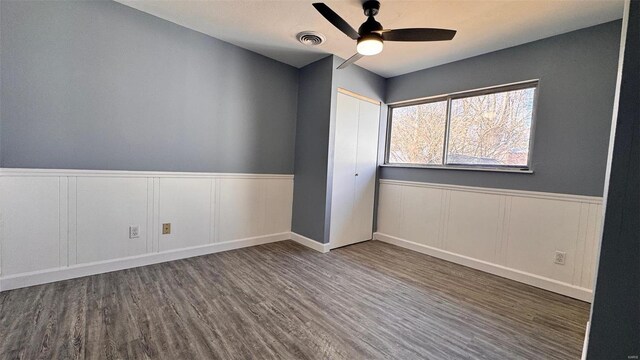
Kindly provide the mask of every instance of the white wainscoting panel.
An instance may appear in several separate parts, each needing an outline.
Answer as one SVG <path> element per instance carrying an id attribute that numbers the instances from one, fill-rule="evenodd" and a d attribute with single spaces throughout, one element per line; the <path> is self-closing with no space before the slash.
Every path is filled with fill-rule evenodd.
<path id="1" fill-rule="evenodd" d="M 293 182 L 273 179 L 243 179 L 239 180 L 225 179 L 219 179 L 220 192 L 218 196 L 220 209 L 218 241 L 223 242 L 232 239 L 253 237 L 265 233 L 278 233 L 290 231 L 293 194 Z"/>
<path id="2" fill-rule="evenodd" d="M 380 180 L 378 216 L 378 227 L 375 238 L 426 253 L 441 258 L 587 301 L 591 301 L 596 252 L 602 217 L 602 198 L 569 195 L 458 186 L 389 180 Z M 555 251 L 567 252 L 565 265 L 554 264 Z"/>
<path id="3" fill-rule="evenodd" d="M 212 179 L 202 178 L 161 178 L 159 182 L 159 225 L 161 229 L 163 223 L 171 223 L 171 234 L 159 234 L 159 251 L 184 248 L 208 244 L 213 242 L 211 235 L 212 207 L 213 207 L 212 194 Z"/>
<path id="4" fill-rule="evenodd" d="M 76 210 L 77 214 L 76 237 L 76 261 L 70 264 L 79 264 L 144 254 L 148 251 L 147 246 L 147 237 L 148 233 L 147 222 L 148 215 L 147 200 L 147 179 L 141 178 L 77 177 Z M 139 225 L 139 238 L 129 239 L 129 226 Z"/>
<path id="5" fill-rule="evenodd" d="M 532 200 L 524 197 L 512 197 L 509 215 L 509 220 L 507 224 L 506 253 L 506 266 L 572 284 L 573 273 L 576 266 L 576 252 L 580 222 L 580 203 L 564 201 L 541 199 Z M 566 262 L 563 266 L 553 263 L 553 256 L 555 251 L 567 252 Z"/>
<path id="6" fill-rule="evenodd" d="M 0 291 L 93 274 L 289 239 L 290 232 L 293 186 L 293 175 L 111 171 L 24 169 L 0 169 Z M 129 239 L 129 226 L 140 226 L 139 238 Z M 161 228 L 163 223 L 171 223 L 171 235 L 162 235 Z"/>
<path id="7" fill-rule="evenodd" d="M 220 184 L 219 205 L 222 210 L 220 214 L 219 235 L 219 241 L 223 242 L 236 238 L 243 238 L 256 236 L 263 230 L 266 219 L 266 195 L 263 181 L 255 179 L 243 179 L 239 180 L 225 179 L 220 179 Z"/>
<path id="8" fill-rule="evenodd" d="M 378 194 L 377 223 L 377 228 L 379 232 L 383 230 L 387 233 L 392 234 L 396 234 L 398 237 L 405 238 L 406 234 L 404 233 L 403 218 L 402 198 L 404 192 L 404 188 L 400 186 L 395 186 L 383 185 L 381 180 Z"/>
<path id="9" fill-rule="evenodd" d="M 501 224 L 501 213 L 502 198 L 497 195 L 473 192 L 454 191 L 449 193 L 449 206 L 447 211 L 446 232 L 444 243 L 445 250 L 470 257 L 490 262 L 497 262 L 496 252 Z"/>
<path id="10" fill-rule="evenodd" d="M 408 187 L 401 192 L 399 198 L 403 206 L 403 216 L 399 218 L 402 238 L 418 243 L 436 247 L 441 246 L 442 237 L 443 235 L 442 231 L 443 227 L 441 222 L 443 221 L 442 215 L 437 206 L 431 206 L 431 204 L 443 202 L 445 193 L 440 189 L 424 189 L 416 187 Z"/>
<path id="11" fill-rule="evenodd" d="M 60 251 L 62 246 L 66 249 L 66 244 L 61 244 L 60 237 L 60 179 L 56 177 L 9 177 L 0 179 L 0 199 L 2 214 L 2 232 L 1 257 L 2 275 L 8 275 L 61 266 Z"/>
<path id="12" fill-rule="evenodd" d="M 291 230 L 292 209 L 293 197 L 293 179 L 287 181 L 271 179 L 263 179 L 264 187 L 263 191 L 266 197 L 265 202 L 265 221 L 263 233 L 279 233 L 286 232 Z"/>

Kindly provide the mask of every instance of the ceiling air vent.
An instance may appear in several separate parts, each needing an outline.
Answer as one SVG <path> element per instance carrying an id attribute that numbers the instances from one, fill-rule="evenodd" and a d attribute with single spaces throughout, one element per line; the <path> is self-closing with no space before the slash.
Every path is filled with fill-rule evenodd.
<path id="1" fill-rule="evenodd" d="M 297 36 L 298 41 L 305 45 L 312 46 L 317 46 L 325 42 L 326 39 L 325 36 L 319 33 L 311 31 L 305 31 L 297 34 L 296 38 Z"/>

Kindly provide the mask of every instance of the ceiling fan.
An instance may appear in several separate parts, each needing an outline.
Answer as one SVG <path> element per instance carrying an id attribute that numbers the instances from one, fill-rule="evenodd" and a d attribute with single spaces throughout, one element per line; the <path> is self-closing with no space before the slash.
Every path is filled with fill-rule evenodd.
<path id="1" fill-rule="evenodd" d="M 336 13 L 324 3 L 313 3 L 314 8 L 333 25 L 352 39 L 357 41 L 357 53 L 341 64 L 337 69 L 342 69 L 346 67 L 360 59 L 364 56 L 369 56 L 379 54 L 383 49 L 384 41 L 402 41 L 406 42 L 425 41 L 437 41 L 452 40 L 456 33 L 456 30 L 427 28 L 384 29 L 381 24 L 373 18 L 378 14 L 380 7 L 379 1 L 373 0 L 368 0 L 363 3 L 364 14 L 369 18 L 361 25 L 357 31 Z"/>

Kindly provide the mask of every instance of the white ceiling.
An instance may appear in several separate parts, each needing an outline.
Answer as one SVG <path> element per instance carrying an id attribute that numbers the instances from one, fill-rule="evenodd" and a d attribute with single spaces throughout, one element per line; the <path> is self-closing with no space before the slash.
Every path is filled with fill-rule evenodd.
<path id="1" fill-rule="evenodd" d="M 385 50 L 381 54 L 360 60 L 357 64 L 386 78 L 462 59 L 621 18 L 623 11 L 623 0 L 534 0 L 486 1 L 482 0 L 450 1 L 408 1 L 382 0 L 380 13 L 376 18 L 385 28 L 428 27 L 458 29 L 456 37 L 450 42 L 414 43 L 385 42 Z M 312 6 L 313 0 L 210 0 L 206 1 L 164 0 L 116 0 L 126 5 L 294 66 L 301 67 L 332 53 L 346 59 L 355 53 L 355 42 L 328 23 Z M 329 6 L 351 24 L 356 30 L 365 19 L 359 0 L 325 1 Z M 317 47 L 308 47 L 297 42 L 294 35 L 305 30 L 319 31 L 327 37 L 326 43 Z"/>

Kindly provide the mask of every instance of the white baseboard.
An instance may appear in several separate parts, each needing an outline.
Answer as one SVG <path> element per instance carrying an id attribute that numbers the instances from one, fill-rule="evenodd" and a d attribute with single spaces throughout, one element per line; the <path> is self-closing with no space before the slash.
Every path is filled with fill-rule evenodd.
<path id="1" fill-rule="evenodd" d="M 76 265 L 65 267 L 12 275 L 0 278 L 0 291 L 9 290 L 59 281 L 143 266 L 220 252 L 280 241 L 287 240 L 291 237 L 289 232 L 280 233 L 248 238 L 181 249 L 167 251 L 111 260 Z"/>
<path id="2" fill-rule="evenodd" d="M 323 253 L 329 252 L 330 248 L 329 244 L 324 244 L 304 236 L 298 234 L 294 232 L 291 232 L 290 239 L 302 245 Z"/>
<path id="3" fill-rule="evenodd" d="M 592 302 L 592 292 L 591 290 L 544 277 L 499 265 L 476 259 L 417 243 L 381 233 L 374 233 L 374 240 L 378 240 L 432 256 L 499 276 L 527 284 L 587 302 Z"/>

